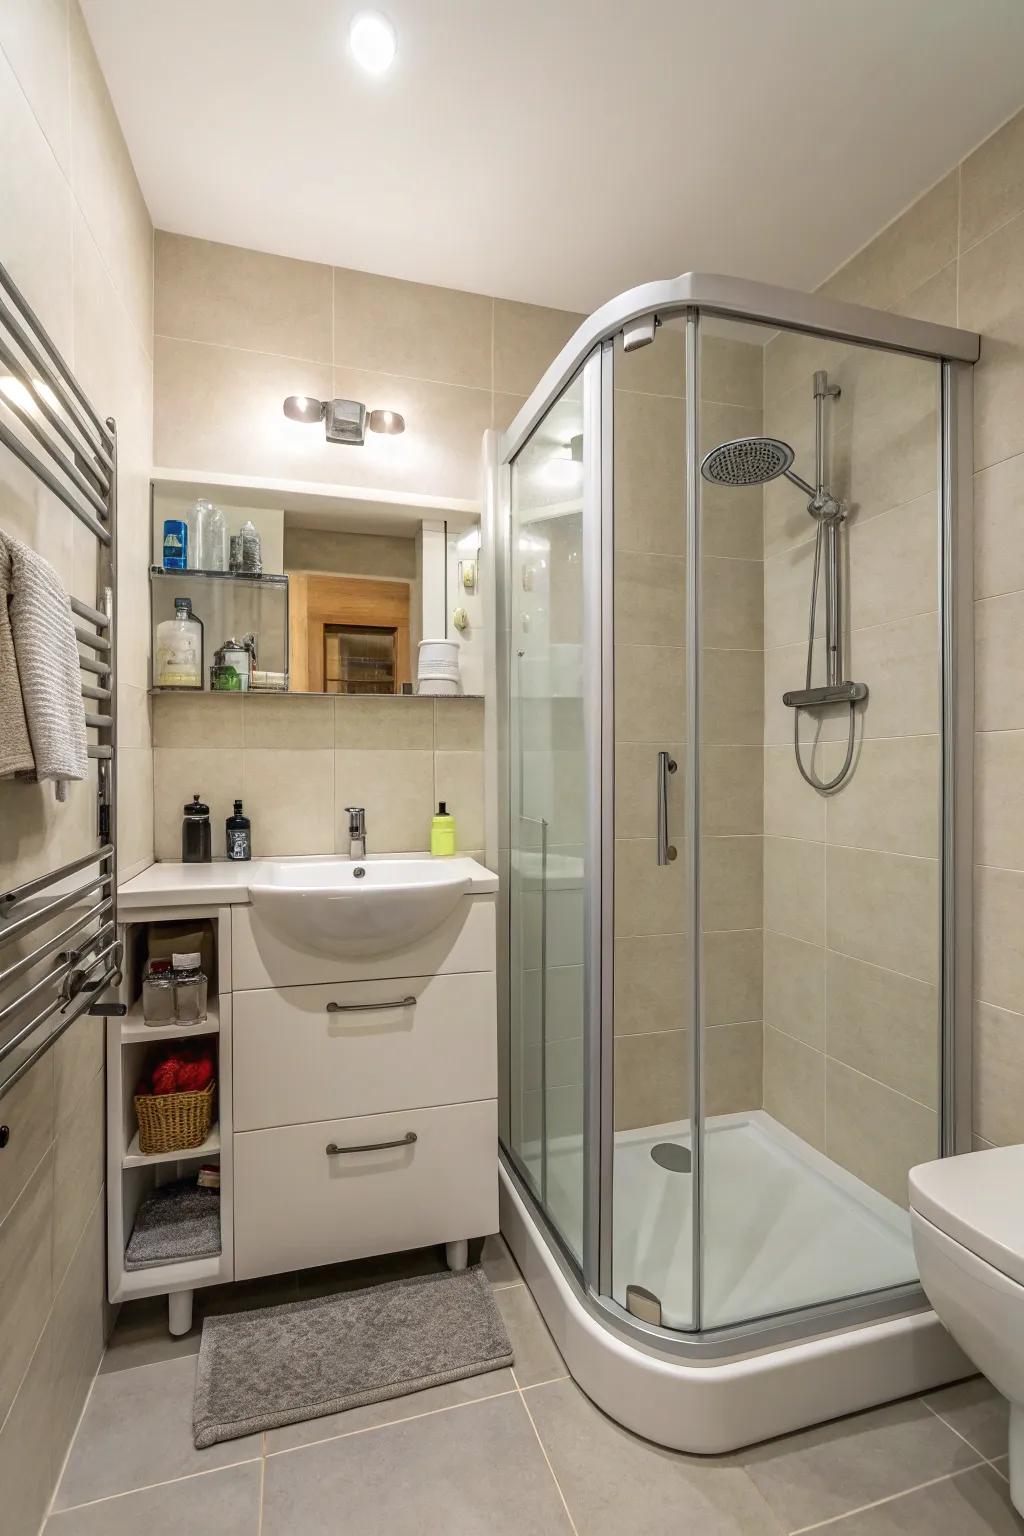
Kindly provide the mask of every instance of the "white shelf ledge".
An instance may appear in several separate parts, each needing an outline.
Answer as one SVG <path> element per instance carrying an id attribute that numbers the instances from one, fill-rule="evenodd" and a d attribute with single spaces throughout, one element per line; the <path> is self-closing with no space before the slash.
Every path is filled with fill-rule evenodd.
<path id="1" fill-rule="evenodd" d="M 140 1153 L 138 1130 L 133 1137 L 129 1146 L 121 1161 L 124 1168 L 174 1163 L 206 1157 L 220 1152 L 221 1148 L 219 1125 L 215 1124 L 204 1142 L 197 1147 L 177 1150 L 165 1153 L 147 1154 Z"/>
<path id="2" fill-rule="evenodd" d="M 121 1024 L 121 1039 L 123 1044 L 139 1042 L 155 1042 L 172 1039 L 185 1039 L 220 1033 L 219 1007 L 216 1000 L 209 1001 L 207 1019 L 200 1023 L 186 1024 L 173 1021 L 151 1025 L 144 1021 L 141 999 L 130 1007 Z"/>

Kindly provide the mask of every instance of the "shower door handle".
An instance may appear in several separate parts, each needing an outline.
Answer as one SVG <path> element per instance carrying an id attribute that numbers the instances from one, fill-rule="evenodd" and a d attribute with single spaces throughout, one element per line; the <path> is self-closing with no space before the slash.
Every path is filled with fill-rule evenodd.
<path id="1" fill-rule="evenodd" d="M 677 772 L 677 763 L 666 750 L 658 753 L 657 790 L 657 861 L 659 866 L 666 865 L 676 858 L 676 848 L 669 843 L 668 814 L 668 775 Z"/>

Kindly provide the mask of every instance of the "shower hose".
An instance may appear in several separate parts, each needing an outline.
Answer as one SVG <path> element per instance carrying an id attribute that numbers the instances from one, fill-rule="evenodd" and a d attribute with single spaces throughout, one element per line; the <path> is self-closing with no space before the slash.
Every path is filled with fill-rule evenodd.
<path id="1" fill-rule="evenodd" d="M 852 699 L 849 703 L 849 727 L 847 749 L 842 767 L 834 777 L 826 781 L 819 778 L 812 767 L 805 767 L 802 757 L 799 730 L 801 705 L 794 708 L 794 749 L 797 766 L 803 779 L 820 793 L 829 793 L 840 787 L 849 773 L 853 758 L 855 741 L 855 707 Z M 824 520 L 819 520 L 816 532 L 812 584 L 809 616 L 805 687 L 810 690 L 812 683 L 814 640 L 821 559 L 825 525 Z"/>

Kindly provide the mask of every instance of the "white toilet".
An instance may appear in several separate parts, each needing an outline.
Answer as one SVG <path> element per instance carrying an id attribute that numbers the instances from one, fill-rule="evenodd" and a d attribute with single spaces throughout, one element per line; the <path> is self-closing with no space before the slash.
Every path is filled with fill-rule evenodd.
<path id="1" fill-rule="evenodd" d="M 909 1170 L 911 1228 L 921 1283 L 934 1310 L 959 1345 L 1010 1404 L 1009 1465 L 1012 1502 L 1024 1514 L 1024 1144 L 929 1162 Z"/>

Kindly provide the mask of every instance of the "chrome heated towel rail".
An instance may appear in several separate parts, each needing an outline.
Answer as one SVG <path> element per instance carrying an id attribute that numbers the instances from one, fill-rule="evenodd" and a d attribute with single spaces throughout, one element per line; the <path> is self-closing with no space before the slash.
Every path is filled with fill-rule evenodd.
<path id="1" fill-rule="evenodd" d="M 115 605 L 116 587 L 116 428 L 112 418 L 101 419 L 40 322 L 4 268 L 0 264 L 0 443 L 50 494 L 87 529 L 95 541 L 95 602 L 70 597 L 79 646 L 89 758 L 96 761 L 95 847 L 0 892 L 0 1098 L 82 1013 L 107 1011 L 117 1005 L 101 1003 L 102 994 L 120 979 L 121 950 L 117 934 Z M 47 837 L 50 845 L 61 837 L 61 817 L 72 815 L 71 805 L 56 805 Z M 0 841 L 0 856 L 7 864 L 19 841 L 14 824 Z M 6 799 L 11 822 L 20 791 Z"/>

